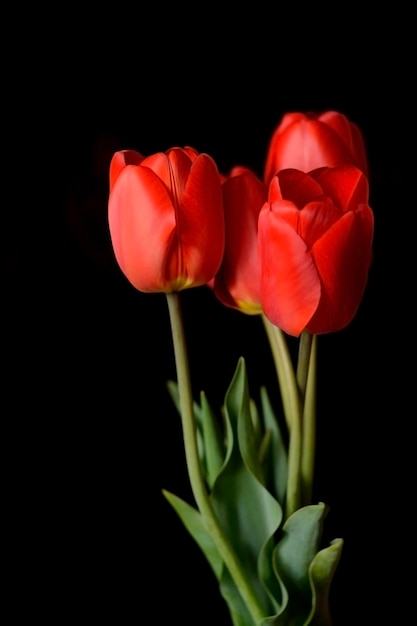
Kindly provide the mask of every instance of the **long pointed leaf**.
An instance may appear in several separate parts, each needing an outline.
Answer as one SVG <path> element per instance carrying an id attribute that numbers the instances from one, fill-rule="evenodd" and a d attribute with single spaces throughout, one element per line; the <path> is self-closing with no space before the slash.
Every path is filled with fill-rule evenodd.
<path id="1" fill-rule="evenodd" d="M 330 587 L 338 564 L 341 556 L 344 541 L 339 538 L 332 541 L 328 547 L 318 552 L 315 556 L 309 568 L 309 576 L 311 585 L 313 592 L 313 605 L 309 620 L 305 623 L 317 626 L 332 626 L 332 621 L 329 603 Z"/>
<path id="2" fill-rule="evenodd" d="M 223 567 L 223 562 L 213 541 L 205 526 L 204 521 L 201 515 L 197 510 L 177 496 L 163 489 L 163 494 L 174 509 L 180 518 L 187 530 L 196 542 L 206 557 L 218 581 L 219 582 Z"/>
<path id="3" fill-rule="evenodd" d="M 268 491 L 262 483 L 263 478 L 259 462 L 259 452 L 252 444 L 253 425 L 248 387 L 244 360 L 240 359 L 233 378 L 225 397 L 225 417 L 228 434 L 227 440 L 228 450 L 225 463 L 214 484 L 211 496 L 214 509 L 227 536 L 251 581 L 260 601 L 265 605 L 265 614 L 269 614 L 272 609 L 270 598 L 259 578 L 258 563 L 261 552 L 267 542 L 277 529 L 282 519 L 282 510 L 279 504 Z"/>
<path id="4" fill-rule="evenodd" d="M 263 416 L 266 431 L 271 432 L 271 439 L 267 455 L 266 468 L 266 474 L 269 479 L 267 484 L 271 483 L 271 489 L 273 494 L 284 507 L 288 470 L 288 455 L 284 439 L 276 416 L 274 412 L 268 396 L 266 388 L 262 387 L 260 392 Z"/>
<path id="5" fill-rule="evenodd" d="M 224 437 L 221 431 L 220 425 L 217 417 L 207 399 L 206 395 L 202 392 L 200 395 L 201 399 L 201 426 L 204 451 L 204 455 L 208 486 L 211 489 L 224 463 L 225 452 Z"/>

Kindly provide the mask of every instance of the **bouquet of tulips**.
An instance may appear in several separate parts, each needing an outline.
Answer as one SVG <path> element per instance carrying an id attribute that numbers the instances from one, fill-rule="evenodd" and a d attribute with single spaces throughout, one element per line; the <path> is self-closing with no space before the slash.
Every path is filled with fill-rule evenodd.
<path id="1" fill-rule="evenodd" d="M 227 174 L 220 172 L 213 158 L 190 147 L 176 147 L 146 157 L 134 150 L 117 151 L 111 160 L 108 215 L 111 240 L 117 264 L 132 286 L 142 292 L 165 292 L 169 311 L 177 378 L 167 382 L 167 389 L 181 418 L 186 464 L 194 501 L 187 502 L 179 496 L 163 489 L 163 494 L 205 556 L 227 605 L 233 626 L 331 626 L 330 587 L 344 546 L 341 537 L 322 545 L 323 522 L 328 511 L 325 502 L 312 502 L 316 427 L 316 357 L 318 336 L 344 329 L 355 316 L 365 290 L 371 265 L 374 221 L 369 199 L 368 166 L 363 136 L 357 125 L 340 112 L 328 111 L 320 114 L 293 112 L 284 115 L 271 137 L 262 178 L 240 163 Z M 221 407 L 214 406 L 203 391 L 197 397 L 194 392 L 181 305 L 181 291 L 204 286 L 224 305 L 261 319 L 273 356 L 282 404 L 274 407 L 265 387 L 260 390 L 258 405 L 251 396 L 244 357 L 240 358 Z M 293 358 L 288 346 L 288 337 L 298 338 L 297 359 Z"/>

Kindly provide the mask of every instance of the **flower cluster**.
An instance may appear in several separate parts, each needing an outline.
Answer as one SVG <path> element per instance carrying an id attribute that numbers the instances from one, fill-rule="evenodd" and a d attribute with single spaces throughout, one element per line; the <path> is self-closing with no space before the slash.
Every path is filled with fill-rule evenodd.
<path id="1" fill-rule="evenodd" d="M 204 553 L 218 581 L 234 626 L 331 624 L 328 594 L 344 542 L 339 538 L 324 548 L 321 544 L 321 529 L 327 506 L 311 502 L 314 469 L 316 345 L 318 335 L 342 330 L 351 322 L 361 304 L 372 260 L 373 213 L 369 205 L 368 165 L 363 137 L 358 127 L 340 112 L 329 111 L 322 113 L 286 113 L 271 136 L 262 177 L 241 164 L 234 167 L 227 175 L 219 171 L 213 157 L 187 146 L 145 156 L 133 150 L 117 151 L 110 162 L 109 227 L 115 257 L 124 275 L 137 290 L 167 294 L 178 380 L 167 385 L 181 416 L 187 466 L 195 502 L 193 506 L 165 490 L 164 494 Z M 272 407 L 265 388 L 258 408 L 250 396 L 244 359 L 240 359 L 222 407 L 214 409 L 202 392 L 199 403 L 194 400 L 181 310 L 180 291 L 206 285 L 223 305 L 262 318 L 274 360 L 282 399 L 283 420 Z M 300 338 L 297 364 L 292 363 L 285 335 Z"/>

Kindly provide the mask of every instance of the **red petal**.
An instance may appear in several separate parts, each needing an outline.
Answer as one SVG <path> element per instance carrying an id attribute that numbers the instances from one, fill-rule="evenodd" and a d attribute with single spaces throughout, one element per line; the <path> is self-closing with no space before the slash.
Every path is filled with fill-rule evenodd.
<path id="1" fill-rule="evenodd" d="M 191 159 L 192 160 L 194 160 L 199 153 L 198 152 L 198 151 L 193 148 L 189 146 L 185 146 L 184 148 L 184 152 L 186 152 Z"/>
<path id="2" fill-rule="evenodd" d="M 268 194 L 268 201 L 271 203 L 276 202 L 280 200 L 282 200 L 282 196 L 281 191 L 279 179 L 277 175 L 274 175 L 272 179 L 270 180 Z"/>
<path id="3" fill-rule="evenodd" d="M 367 204 L 369 195 L 369 184 L 367 179 L 363 173 L 358 168 L 348 165 L 335 168 L 323 168 L 315 172 L 310 172 L 311 176 L 315 178 L 320 185 L 325 193 L 332 198 L 334 203 L 344 211 L 354 210 L 361 204 Z"/>
<path id="4" fill-rule="evenodd" d="M 208 282 L 219 269 L 223 254 L 225 241 L 225 231 L 222 189 L 216 164 L 211 157 L 205 154 L 199 154 L 192 163 L 182 197 L 177 216 L 177 230 L 178 236 L 182 243 L 182 269 L 185 276 L 196 284 L 202 284 Z"/>
<path id="5" fill-rule="evenodd" d="M 276 165 L 276 154 L 279 149 L 279 144 L 281 136 L 287 127 L 301 119 L 305 119 L 307 117 L 302 113 L 297 112 L 295 113 L 290 112 L 285 114 L 284 115 L 272 134 L 267 151 L 267 156 L 264 169 L 264 180 L 268 185 L 272 178 L 277 172 Z"/>
<path id="6" fill-rule="evenodd" d="M 325 235 L 313 246 L 312 253 L 320 278 L 322 289 L 319 307 L 308 325 L 308 329 L 313 333 L 333 332 L 344 328 L 352 319 L 356 313 L 363 295 L 365 288 L 372 256 L 373 220 L 373 213 L 369 207 L 363 206 L 360 210 L 344 214 Z"/>
<path id="7" fill-rule="evenodd" d="M 122 270 L 131 283 L 139 290 L 147 292 L 166 290 L 168 280 L 164 273 L 167 252 L 175 227 L 175 213 L 167 189 L 150 169 L 139 166 L 126 166 L 117 178 L 109 197 L 109 225 L 112 242 L 116 258 Z"/>
<path id="8" fill-rule="evenodd" d="M 311 255 L 302 239 L 287 221 L 283 220 L 277 212 L 281 208 L 278 203 L 274 205 L 266 204 L 260 213 L 259 222 L 258 246 L 260 263 L 261 279 L 261 302 L 266 316 L 276 325 L 289 334 L 297 336 L 304 330 L 319 304 L 320 294 L 320 282 Z M 294 213 L 298 211 L 294 206 Z"/>
<path id="9" fill-rule="evenodd" d="M 310 249 L 317 240 L 321 238 L 324 234 L 336 221 L 340 219 L 343 214 L 341 210 L 333 204 L 330 198 L 325 197 L 322 201 L 311 202 L 305 205 L 299 213 L 299 218 L 295 228 Z"/>
<path id="10" fill-rule="evenodd" d="M 153 154 L 142 161 L 142 167 L 148 167 L 154 171 L 165 184 L 170 193 L 173 204 L 178 205 L 181 201 L 187 179 L 191 168 L 192 160 L 187 151 L 179 148 L 174 148 L 165 153 L 162 152 Z"/>
<path id="11" fill-rule="evenodd" d="M 352 163 L 353 158 L 344 142 L 332 128 L 314 119 L 302 119 L 296 123 L 290 125 L 279 135 L 271 149 L 271 154 L 268 154 L 268 168 L 266 173 L 267 181 L 277 172 L 283 169 L 292 168 L 306 172 L 324 166 L 332 167 L 346 163 Z"/>
<path id="12" fill-rule="evenodd" d="M 325 124 L 331 128 L 336 132 L 338 136 L 342 138 L 345 144 L 350 148 L 352 148 L 351 139 L 350 122 L 346 116 L 339 112 L 332 110 L 321 113 L 322 114 L 318 115 L 317 120 Z"/>
<path id="13" fill-rule="evenodd" d="M 119 174 L 126 166 L 130 164 L 135 165 L 139 165 L 142 161 L 144 157 L 139 153 L 133 150 L 123 150 L 115 153 L 112 158 L 110 164 L 109 172 L 110 186 L 110 192 L 114 184 L 114 183 Z"/>
<path id="14" fill-rule="evenodd" d="M 260 283 L 257 247 L 258 217 L 267 196 L 267 186 L 261 181 L 246 167 L 234 167 L 233 172 L 223 185 L 224 206 L 226 229 L 226 246 L 221 267 L 216 276 L 214 288 L 216 295 L 225 305 L 239 308 L 248 313 L 258 313 L 262 311 L 260 304 Z"/>
<path id="15" fill-rule="evenodd" d="M 292 201 L 300 210 L 306 203 L 321 197 L 323 193 L 321 186 L 308 174 L 299 170 L 288 168 L 280 171 L 271 181 L 269 193 L 269 201 L 272 202 L 281 198 Z"/>
<path id="16" fill-rule="evenodd" d="M 336 111 L 328 111 L 319 115 L 318 119 L 332 128 L 341 137 L 348 148 L 352 157 L 351 161 L 363 171 L 365 175 L 368 175 L 368 167 L 366 151 L 363 136 L 358 126 L 352 122 L 350 122 L 346 116 Z"/>

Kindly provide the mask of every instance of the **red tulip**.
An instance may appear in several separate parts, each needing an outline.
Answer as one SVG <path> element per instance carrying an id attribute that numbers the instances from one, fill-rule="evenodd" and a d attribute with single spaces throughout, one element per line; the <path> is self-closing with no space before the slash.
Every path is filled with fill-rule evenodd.
<path id="1" fill-rule="evenodd" d="M 244 166 L 235 166 L 228 176 L 224 176 L 222 185 L 225 215 L 226 241 L 222 264 L 216 275 L 212 285 L 216 295 L 221 302 L 227 306 L 241 310 L 246 313 L 251 314 L 261 313 L 260 296 L 259 267 L 257 255 L 257 233 L 259 212 L 267 198 L 268 188 L 254 173 Z"/>
<path id="2" fill-rule="evenodd" d="M 138 290 L 146 292 L 171 292 L 205 284 L 213 278 L 221 263 L 224 247 L 225 232 L 221 184 L 217 166 L 208 154 L 199 154 L 190 147 L 172 149 L 143 158 L 140 154 L 133 151 L 122 151 L 115 154 L 110 165 L 110 191 L 108 209 L 110 235 L 116 259 L 123 273 Z"/>
<path id="3" fill-rule="evenodd" d="M 229 176 L 225 177 L 222 185 L 225 216 L 226 239 L 225 248 L 222 264 L 214 280 L 212 286 L 217 297 L 224 305 L 240 310 L 248 314 L 261 313 L 259 266 L 257 252 L 257 237 L 259 213 L 268 196 L 268 187 L 260 180 L 247 167 L 235 166 Z"/>
<path id="4" fill-rule="evenodd" d="M 297 112 L 285 114 L 273 134 L 269 144 L 264 172 L 264 179 L 267 184 L 280 169 L 293 168 L 306 172 L 325 166 L 332 167 L 351 164 L 359 168 L 364 174 L 368 176 L 368 164 L 363 136 L 357 125 L 352 122 L 344 115 L 335 111 L 329 111 L 319 114 L 309 114 Z"/>
<path id="5" fill-rule="evenodd" d="M 268 200 L 260 211 L 258 244 L 261 276 L 261 299 L 264 312 L 270 321 L 290 335 L 297 336 L 305 329 L 315 334 L 334 332 L 347 326 L 356 313 L 364 292 L 372 259 L 373 213 L 368 204 L 369 189 L 367 179 L 361 171 L 353 166 L 343 166 L 334 168 L 320 168 L 307 173 L 292 169 L 281 170 L 271 181 Z"/>

